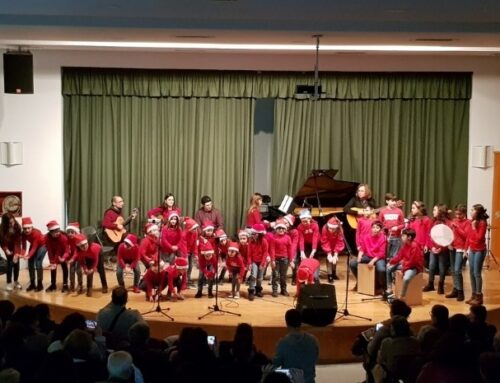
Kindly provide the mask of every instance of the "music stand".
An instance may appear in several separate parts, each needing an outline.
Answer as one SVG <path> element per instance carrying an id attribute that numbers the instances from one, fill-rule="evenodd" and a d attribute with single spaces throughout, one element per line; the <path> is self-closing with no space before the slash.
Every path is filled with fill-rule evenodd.
<path id="1" fill-rule="evenodd" d="M 241 317 L 241 314 L 221 309 L 218 304 L 218 272 L 219 266 L 218 268 L 219 261 L 217 260 L 216 268 L 214 277 L 215 289 L 215 303 L 213 306 L 209 306 L 208 309 L 209 311 L 198 318 L 198 320 L 200 320 L 216 312 L 224 313 Z"/>
<path id="2" fill-rule="evenodd" d="M 350 267 L 349 262 L 352 255 L 352 252 L 350 247 L 345 237 L 343 229 L 341 225 L 341 230 L 344 242 L 345 245 L 348 252 L 347 260 L 346 283 L 345 296 L 344 305 L 344 309 L 339 317 L 334 320 L 334 321 L 338 321 L 342 318 L 350 316 L 361 319 L 372 321 L 372 319 L 367 317 L 351 314 L 349 313 L 348 308 L 348 299 L 349 285 Z"/>
<path id="3" fill-rule="evenodd" d="M 154 295 L 154 299 L 156 302 L 156 307 L 153 309 L 141 314 L 142 315 L 147 315 L 154 312 L 159 313 L 166 317 L 172 321 L 174 321 L 174 318 L 165 312 L 171 310 L 168 307 L 163 309 L 162 310 L 160 302 L 161 292 L 161 280 L 158 286 Z M 163 225 L 160 221 L 157 225 L 159 229 L 160 236 L 157 243 L 158 258 L 157 263 L 157 270 L 158 276 L 160 273 L 160 269 L 161 257 L 160 246 L 161 230 Z"/>

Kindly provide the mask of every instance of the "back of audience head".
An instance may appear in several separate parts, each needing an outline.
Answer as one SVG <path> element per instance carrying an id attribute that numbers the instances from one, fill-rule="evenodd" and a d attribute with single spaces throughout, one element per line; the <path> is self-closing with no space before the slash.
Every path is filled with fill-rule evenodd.
<path id="1" fill-rule="evenodd" d="M 240 360 L 249 358 L 253 349 L 253 329 L 251 325 L 246 323 L 241 323 L 237 326 L 233 341 L 232 349 L 235 359 Z"/>
<path id="2" fill-rule="evenodd" d="M 21 376 L 20 372 L 12 368 L 7 368 L 0 371 L 0 382 L 5 383 L 19 383 L 21 378 Z"/>
<path id="3" fill-rule="evenodd" d="M 182 329 L 178 342 L 178 356 L 179 360 L 184 361 L 188 360 L 191 361 L 197 361 L 210 362 L 207 357 L 213 354 L 209 347 L 207 340 L 207 332 L 199 327 L 186 327 Z"/>
<path id="4" fill-rule="evenodd" d="M 45 320 L 50 319 L 50 310 L 49 305 L 48 305 L 44 303 L 40 303 L 35 306 L 35 310 L 37 314 L 38 319 L 41 320 Z"/>
<path id="5" fill-rule="evenodd" d="M 76 374 L 72 358 L 69 353 L 63 350 L 58 350 L 47 354 L 42 367 L 38 373 L 38 382 L 42 383 L 65 383 L 77 381 Z"/>
<path id="6" fill-rule="evenodd" d="M 125 306 L 128 300 L 128 293 L 126 289 L 124 287 L 118 286 L 112 290 L 112 303 L 116 305 L 123 306 Z"/>
<path id="7" fill-rule="evenodd" d="M 92 338 L 88 332 L 81 330 L 77 329 L 72 331 L 64 341 L 64 350 L 68 352 L 72 358 L 87 360 L 92 346 Z"/>
<path id="8" fill-rule="evenodd" d="M 396 315 L 392 317 L 391 324 L 391 329 L 390 329 L 392 338 L 393 337 L 407 337 L 411 335 L 410 325 L 405 317 L 400 315 Z"/>
<path id="9" fill-rule="evenodd" d="M 107 361 L 107 368 L 110 378 L 116 378 L 124 380 L 128 380 L 132 377 L 133 369 L 133 360 L 131 356 L 128 352 L 124 351 L 117 351 L 110 354 Z"/>
<path id="10" fill-rule="evenodd" d="M 0 300 L 0 328 L 5 327 L 7 323 L 11 318 L 15 310 L 15 306 L 11 301 L 7 300 Z"/>
<path id="11" fill-rule="evenodd" d="M 447 307 L 443 305 L 439 304 L 437 304 L 432 307 L 431 312 L 432 317 L 431 317 L 433 325 L 439 329 L 443 331 L 448 329 L 449 321 L 449 311 Z"/>
<path id="12" fill-rule="evenodd" d="M 407 318 L 410 316 L 412 310 L 410 306 L 407 305 L 404 301 L 397 299 L 395 299 L 392 303 L 390 308 L 391 316 L 399 315 L 404 317 Z"/>
<path id="13" fill-rule="evenodd" d="M 487 310 L 485 306 L 483 305 L 471 305 L 470 307 L 470 311 L 469 318 L 472 323 L 484 323 L 486 322 L 487 314 Z"/>
<path id="14" fill-rule="evenodd" d="M 11 318 L 12 322 L 21 324 L 31 329 L 36 329 L 38 322 L 37 314 L 34 306 L 25 305 L 18 308 L 13 314 Z"/>
<path id="15" fill-rule="evenodd" d="M 128 331 L 128 336 L 131 347 L 138 347 L 146 345 L 150 337 L 150 329 L 148 324 L 144 322 L 137 322 L 131 326 Z"/>
<path id="16" fill-rule="evenodd" d="M 462 314 L 455 314 L 449 318 L 449 331 L 457 335 L 464 337 L 466 336 L 470 322 L 466 315 Z"/>
<path id="17" fill-rule="evenodd" d="M 296 309 L 289 309 L 285 314 L 285 319 L 287 327 L 296 329 L 300 328 L 301 324 L 302 324 L 302 320 L 300 311 Z"/>
<path id="18" fill-rule="evenodd" d="M 75 329 L 84 330 L 86 329 L 86 318 L 82 314 L 78 312 L 74 312 L 66 316 L 58 327 L 54 338 L 57 340 L 64 341 L 69 334 Z"/>

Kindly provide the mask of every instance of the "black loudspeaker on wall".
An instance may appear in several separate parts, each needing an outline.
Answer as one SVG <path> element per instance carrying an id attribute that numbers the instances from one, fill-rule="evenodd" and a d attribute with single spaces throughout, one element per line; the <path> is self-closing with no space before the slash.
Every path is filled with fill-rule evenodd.
<path id="1" fill-rule="evenodd" d="M 296 308 L 302 313 L 302 322 L 315 326 L 325 326 L 332 323 L 337 312 L 337 302 L 335 289 L 335 285 L 325 284 L 312 284 L 302 286 Z"/>
<path id="2" fill-rule="evenodd" d="M 3 58 L 4 82 L 4 93 L 23 94 L 31 94 L 34 92 L 33 77 L 33 57 L 30 52 L 18 51 L 10 52 L 4 53 Z"/>

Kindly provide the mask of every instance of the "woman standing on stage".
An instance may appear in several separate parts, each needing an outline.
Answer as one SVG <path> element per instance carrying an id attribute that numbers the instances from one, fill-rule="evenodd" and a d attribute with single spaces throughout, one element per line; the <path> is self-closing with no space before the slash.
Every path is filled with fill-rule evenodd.
<path id="1" fill-rule="evenodd" d="M 181 214 L 181 208 L 177 206 L 175 200 L 175 196 L 171 193 L 167 193 L 164 198 L 164 201 L 162 205 L 152 209 L 147 212 L 148 219 L 154 218 L 158 218 L 162 219 L 162 222 L 166 224 L 168 221 L 168 216 L 170 212 L 175 211 L 180 218 Z"/>
<path id="2" fill-rule="evenodd" d="M 466 303 L 473 305 L 483 304 L 482 283 L 482 270 L 483 264 L 486 254 L 486 240 L 487 220 L 489 217 L 486 212 L 486 209 L 480 204 L 476 204 L 472 206 L 471 215 L 472 224 L 466 242 L 466 253 L 469 259 L 470 280 L 472 292 L 472 296 Z"/>

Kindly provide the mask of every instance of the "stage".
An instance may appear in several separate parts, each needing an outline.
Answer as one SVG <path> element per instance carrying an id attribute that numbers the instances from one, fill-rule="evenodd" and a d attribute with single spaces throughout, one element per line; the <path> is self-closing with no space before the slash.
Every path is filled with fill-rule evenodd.
<path id="1" fill-rule="evenodd" d="M 154 312 L 144 316 L 151 328 L 152 335 L 161 338 L 179 333 L 184 326 L 200 326 L 220 340 L 231 340 L 237 323 L 246 322 L 253 325 L 256 346 L 270 357 L 274 354 L 275 344 L 287 332 L 284 321 L 284 313 L 295 305 L 295 287 L 289 284 L 290 297 L 280 296 L 274 299 L 271 295 L 271 286 L 264 280 L 264 298 L 256 298 L 253 302 L 246 300 L 246 286 L 242 287 L 240 300 L 229 298 L 230 284 L 226 282 L 223 286 L 219 286 L 219 297 L 218 304 L 221 309 L 240 314 L 240 316 L 217 312 L 200 319 L 216 301 L 207 297 L 205 288 L 203 298 L 194 299 L 195 289 L 185 290 L 185 300 L 173 302 L 169 301 L 161 302 L 161 306 L 174 320 L 170 320 L 161 314 Z M 325 327 L 305 326 L 306 330 L 316 335 L 320 343 L 320 363 L 333 363 L 355 361 L 350 350 L 354 339 L 360 332 L 389 317 L 389 305 L 380 299 L 362 301 L 369 297 L 349 290 L 347 310 L 351 315 L 339 318 L 345 309 L 346 287 L 345 275 L 346 267 L 345 257 L 341 257 L 338 267 L 339 280 L 335 282 L 338 311 L 337 318 L 334 323 Z M 99 278 L 94 276 L 94 292 L 92 298 L 85 295 L 65 294 L 60 292 L 60 282 L 56 293 L 5 292 L 5 276 L 2 276 L 0 299 L 10 299 L 18 306 L 24 304 L 36 304 L 42 302 L 50 305 L 53 319 L 59 321 L 66 315 L 75 311 L 81 312 L 90 319 L 95 318 L 97 311 L 110 301 L 111 294 L 101 294 Z M 448 306 L 451 315 L 458 313 L 468 314 L 469 305 L 447 298 L 434 292 L 428 292 L 423 294 L 423 305 L 413 307 L 410 321 L 415 332 L 430 319 L 429 313 L 432 305 L 439 303 Z M 500 273 L 496 264 L 492 262 L 489 269 L 484 269 L 484 288 L 485 305 L 488 310 L 488 321 L 500 328 Z M 130 291 L 128 307 L 136 309 L 143 313 L 155 308 L 154 303 L 146 302 L 144 293 L 136 294 Z M 117 285 L 115 273 L 107 270 L 107 279 L 110 290 Z M 470 295 L 468 269 L 463 271 L 466 295 L 466 300 Z M 27 270 L 22 270 L 20 280 L 24 289 L 27 285 Z M 446 276 L 446 292 L 450 292 L 452 281 L 451 276 Z M 44 274 L 45 288 L 50 280 L 50 274 L 48 270 Z M 127 287 L 131 285 L 133 279 L 128 275 L 125 280 Z M 356 282 L 351 274 L 349 285 L 351 290 Z M 322 274 L 322 283 L 326 283 L 326 275 Z M 58 269 L 58 277 L 61 278 L 62 272 Z M 369 319 L 356 318 L 361 316 Z"/>

